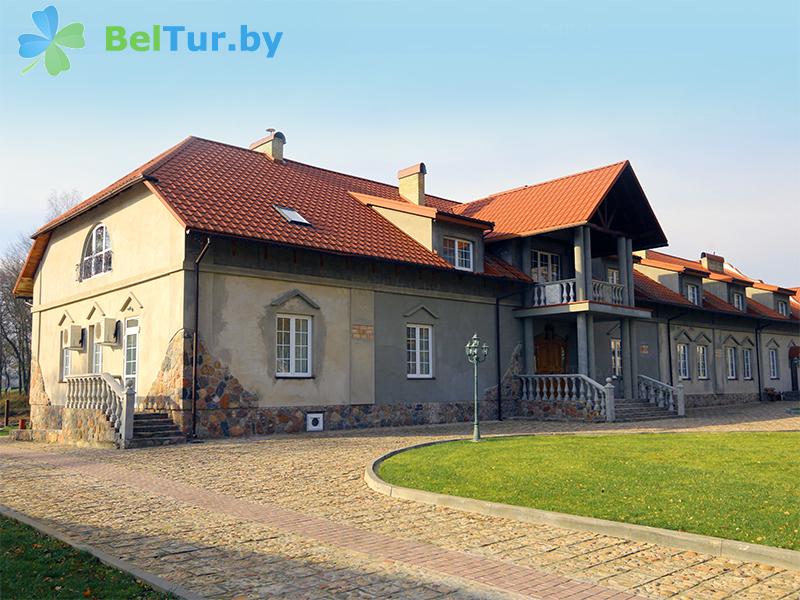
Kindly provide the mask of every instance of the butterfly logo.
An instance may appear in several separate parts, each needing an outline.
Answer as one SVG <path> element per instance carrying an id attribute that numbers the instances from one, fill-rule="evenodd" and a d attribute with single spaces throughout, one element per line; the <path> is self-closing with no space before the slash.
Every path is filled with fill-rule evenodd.
<path id="1" fill-rule="evenodd" d="M 55 6 L 49 6 L 41 11 L 32 12 L 32 20 L 42 34 L 24 34 L 19 36 L 19 53 L 22 58 L 35 58 L 21 73 L 24 74 L 31 70 L 41 59 L 44 53 L 44 64 L 47 71 L 51 76 L 55 76 L 64 71 L 70 70 L 70 62 L 62 47 L 73 48 L 81 48 L 85 47 L 84 32 L 84 25 L 80 23 L 72 23 L 58 31 L 59 18 Z"/>

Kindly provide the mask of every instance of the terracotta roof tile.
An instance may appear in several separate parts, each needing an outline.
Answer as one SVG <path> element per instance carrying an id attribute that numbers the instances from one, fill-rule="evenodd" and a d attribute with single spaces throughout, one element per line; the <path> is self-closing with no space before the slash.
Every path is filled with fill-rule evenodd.
<path id="1" fill-rule="evenodd" d="M 236 236 L 345 254 L 358 255 L 449 270 L 454 267 L 401 231 L 378 213 L 354 198 L 350 193 L 365 194 L 405 202 L 399 195 L 397 187 L 288 160 L 281 162 L 272 161 L 263 153 L 191 136 L 43 226 L 34 236 L 39 236 L 101 203 L 129 185 L 144 181 L 160 196 L 185 227 L 203 232 Z M 486 276 L 526 279 L 524 274 L 495 258 L 490 260 L 486 270 Z M 294 208 L 310 222 L 311 227 L 290 223 L 276 210 L 276 206 Z M 459 217 L 448 210 L 458 203 L 426 195 L 426 204 L 439 211 Z"/>
<path id="2" fill-rule="evenodd" d="M 528 282 L 534 281 L 522 271 L 492 254 L 486 253 L 484 257 L 484 265 L 485 273 L 492 276 L 519 279 Z"/>
<path id="3" fill-rule="evenodd" d="M 495 227 L 486 239 L 524 235 L 562 228 L 587 222 L 621 173 L 629 164 L 627 160 L 611 165 L 538 184 L 500 192 L 479 200 L 452 207 L 453 212 L 494 222 Z"/>
<path id="4" fill-rule="evenodd" d="M 640 299 L 677 305 L 693 308 L 699 308 L 683 296 L 637 270 L 634 269 L 634 289 L 637 296 Z"/>
<path id="5" fill-rule="evenodd" d="M 753 299 L 747 297 L 746 304 L 749 314 L 753 316 L 765 317 L 773 319 L 786 320 L 791 320 L 790 317 L 785 316 Z"/>
<path id="6" fill-rule="evenodd" d="M 734 313 L 735 314 L 742 315 L 743 313 L 734 306 L 716 295 L 704 290 L 703 295 L 703 304 L 704 308 L 718 311 Z"/>

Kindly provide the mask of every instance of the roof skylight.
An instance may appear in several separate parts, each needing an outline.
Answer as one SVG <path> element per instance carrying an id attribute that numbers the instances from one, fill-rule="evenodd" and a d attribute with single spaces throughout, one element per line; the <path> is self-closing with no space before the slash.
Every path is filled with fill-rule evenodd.
<path id="1" fill-rule="evenodd" d="M 311 224 L 308 220 L 301 215 L 297 210 L 291 208 L 279 206 L 273 206 L 288 222 L 301 225 L 305 225 L 310 226 Z"/>

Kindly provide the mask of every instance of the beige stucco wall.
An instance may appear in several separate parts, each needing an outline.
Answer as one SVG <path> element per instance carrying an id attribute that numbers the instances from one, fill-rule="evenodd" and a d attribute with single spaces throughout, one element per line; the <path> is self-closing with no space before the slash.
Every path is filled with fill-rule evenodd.
<path id="1" fill-rule="evenodd" d="M 432 250 L 433 246 L 433 222 L 430 217 L 399 211 L 373 205 L 373 209 L 405 233 L 424 246 L 427 250 Z"/>
<path id="2" fill-rule="evenodd" d="M 41 367 L 46 392 L 53 403 L 63 404 L 66 385 L 59 382 L 61 355 L 60 331 L 70 323 L 89 328 L 103 316 L 120 320 L 135 316 L 140 317 L 140 339 L 138 393 L 145 393 L 158 372 L 170 338 L 184 326 L 183 294 L 184 290 L 183 258 L 185 238 L 184 228 L 158 198 L 154 197 L 144 185 L 140 185 L 54 230 L 46 252 L 35 277 L 33 317 L 33 353 Z M 97 223 L 107 225 L 113 250 L 113 271 L 82 281 L 77 281 L 76 271 L 87 236 Z M 116 376 L 123 373 L 122 344 L 103 347 L 103 371 Z M 82 350 L 72 350 L 72 374 L 87 373 L 92 343 L 87 341 Z"/>
<path id="3" fill-rule="evenodd" d="M 374 341 L 372 337 L 374 322 L 374 292 L 338 286 L 285 281 L 262 276 L 226 272 L 225 267 L 205 267 L 201 275 L 200 334 L 209 352 L 231 368 L 231 374 L 238 379 L 244 389 L 257 395 L 261 407 L 278 406 L 361 404 L 374 403 Z M 275 375 L 275 338 L 276 316 L 280 314 L 310 315 L 313 319 L 313 376 L 309 378 L 280 378 Z M 294 295 L 295 290 L 303 295 Z"/>

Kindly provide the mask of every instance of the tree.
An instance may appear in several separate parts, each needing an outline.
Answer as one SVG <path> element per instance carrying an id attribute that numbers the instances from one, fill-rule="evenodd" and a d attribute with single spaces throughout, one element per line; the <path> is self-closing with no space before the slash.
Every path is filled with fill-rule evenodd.
<path id="1" fill-rule="evenodd" d="M 25 262 L 31 243 L 27 237 L 22 236 L 17 240 L 10 244 L 0 256 L 0 388 L 6 389 L 14 383 L 27 394 L 30 384 L 31 346 L 31 331 L 32 327 L 31 306 L 28 302 L 13 296 L 13 288 Z M 76 189 L 69 192 L 52 192 L 47 200 L 46 217 L 48 221 L 58 216 L 73 206 L 81 199 Z"/>

